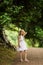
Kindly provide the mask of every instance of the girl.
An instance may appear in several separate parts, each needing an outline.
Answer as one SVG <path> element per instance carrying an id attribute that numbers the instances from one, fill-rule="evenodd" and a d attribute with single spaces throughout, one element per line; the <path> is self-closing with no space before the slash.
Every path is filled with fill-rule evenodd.
<path id="1" fill-rule="evenodd" d="M 22 63 L 23 59 L 23 53 L 24 55 L 24 60 L 27 62 L 28 61 L 27 56 L 27 52 L 28 48 L 26 46 L 26 42 L 24 40 L 24 36 L 28 33 L 23 30 L 20 30 L 18 38 L 18 50 L 20 53 L 20 60 Z"/>

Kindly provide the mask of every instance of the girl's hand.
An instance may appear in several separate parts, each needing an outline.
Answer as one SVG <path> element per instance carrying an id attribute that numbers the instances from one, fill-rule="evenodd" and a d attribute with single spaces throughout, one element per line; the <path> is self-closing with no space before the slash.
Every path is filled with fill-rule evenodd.
<path id="1" fill-rule="evenodd" d="M 26 33 L 27 35 L 27 32 Z"/>
<path id="2" fill-rule="evenodd" d="M 24 34 L 24 37 L 27 33 L 26 31 Z"/>

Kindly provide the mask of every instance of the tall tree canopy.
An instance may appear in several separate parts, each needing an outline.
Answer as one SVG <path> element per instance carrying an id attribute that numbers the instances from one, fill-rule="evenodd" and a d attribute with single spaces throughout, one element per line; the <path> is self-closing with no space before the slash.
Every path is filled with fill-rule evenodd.
<path id="1" fill-rule="evenodd" d="M 36 38 L 36 39 L 40 40 L 40 38 L 42 38 L 41 40 L 43 40 L 43 34 L 42 35 L 43 31 L 43 0 L 0 0 L 0 30 L 1 32 L 0 33 L 2 34 L 2 30 L 4 26 L 9 26 L 10 23 L 14 24 L 19 27 L 25 29 L 23 30 L 27 31 L 27 38 L 33 38 L 34 43 L 35 43 L 34 39 Z M 1 35 L 1 36 L 2 36 L 3 35 Z"/>

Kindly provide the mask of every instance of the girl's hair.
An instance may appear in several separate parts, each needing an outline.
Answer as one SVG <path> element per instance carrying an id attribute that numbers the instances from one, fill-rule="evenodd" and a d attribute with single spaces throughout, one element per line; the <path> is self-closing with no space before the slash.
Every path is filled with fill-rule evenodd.
<path id="1" fill-rule="evenodd" d="M 19 34 L 20 37 L 22 31 L 20 29 Z"/>
<path id="2" fill-rule="evenodd" d="M 19 32 L 19 35 L 21 35 L 21 32 L 24 32 L 24 35 L 26 33 L 22 28 Z"/>

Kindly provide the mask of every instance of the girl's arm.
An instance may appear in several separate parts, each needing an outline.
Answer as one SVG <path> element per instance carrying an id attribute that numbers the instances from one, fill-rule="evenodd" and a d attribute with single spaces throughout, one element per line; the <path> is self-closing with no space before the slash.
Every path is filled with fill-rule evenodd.
<path id="1" fill-rule="evenodd" d="M 20 48 L 20 35 L 18 38 L 18 45 Z"/>
<path id="2" fill-rule="evenodd" d="M 27 33 L 26 31 L 24 34 L 24 37 Z"/>

